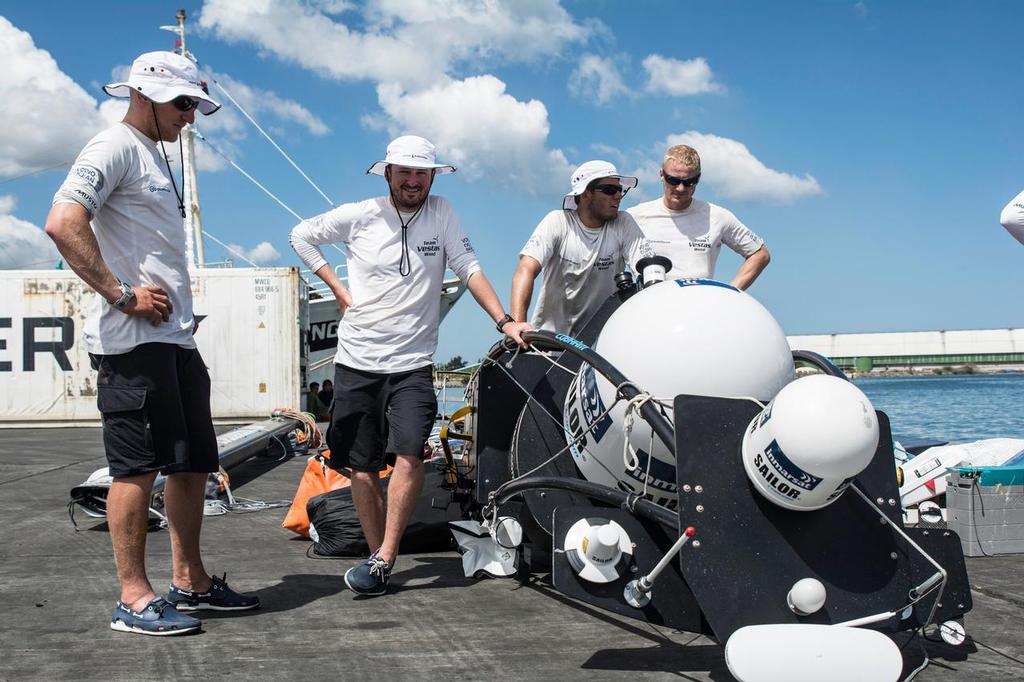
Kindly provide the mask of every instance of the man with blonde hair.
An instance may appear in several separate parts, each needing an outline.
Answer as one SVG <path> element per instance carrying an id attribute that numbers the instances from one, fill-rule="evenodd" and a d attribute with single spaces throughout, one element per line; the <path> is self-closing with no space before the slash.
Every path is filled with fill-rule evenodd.
<path id="1" fill-rule="evenodd" d="M 712 278 L 722 243 L 745 258 L 744 262 L 730 283 L 743 291 L 750 286 L 769 263 L 770 254 L 762 239 L 750 230 L 729 210 L 711 203 L 695 199 L 694 195 L 701 176 L 700 156 L 695 149 L 686 145 L 678 145 L 667 149 L 660 174 L 663 185 L 663 197 L 628 209 L 656 253 L 668 257 L 673 267 L 667 274 L 669 278 Z"/>

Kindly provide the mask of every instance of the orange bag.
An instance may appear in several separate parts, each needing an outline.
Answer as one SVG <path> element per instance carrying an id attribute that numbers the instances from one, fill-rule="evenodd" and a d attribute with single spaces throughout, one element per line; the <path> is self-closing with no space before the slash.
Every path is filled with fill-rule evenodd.
<path id="1" fill-rule="evenodd" d="M 321 494 L 350 486 L 351 482 L 349 478 L 329 467 L 330 453 L 328 449 L 323 452 L 309 457 L 293 501 L 281 526 L 305 538 L 309 539 L 309 520 L 306 507 L 309 499 Z M 391 473 L 392 467 L 388 466 L 384 471 L 380 472 L 379 477 L 384 478 Z"/>

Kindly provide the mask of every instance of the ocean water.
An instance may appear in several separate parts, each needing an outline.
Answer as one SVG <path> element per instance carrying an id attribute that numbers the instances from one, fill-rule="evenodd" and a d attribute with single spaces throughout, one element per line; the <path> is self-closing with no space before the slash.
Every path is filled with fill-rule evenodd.
<path id="1" fill-rule="evenodd" d="M 897 438 L 920 438 L 958 442 L 1001 437 L 1024 438 L 1024 373 L 985 375 L 881 377 L 858 378 L 853 382 L 864 391 L 876 408 L 889 416 L 893 434 Z M 463 388 L 447 387 L 443 397 L 439 394 L 439 411 L 448 416 L 463 404 Z"/>
<path id="2" fill-rule="evenodd" d="M 897 438 L 923 438 L 960 442 L 999 437 L 1024 438 L 1024 374 L 891 377 L 855 378 L 854 383 L 867 395 L 877 409 L 889 415 L 893 435 Z"/>

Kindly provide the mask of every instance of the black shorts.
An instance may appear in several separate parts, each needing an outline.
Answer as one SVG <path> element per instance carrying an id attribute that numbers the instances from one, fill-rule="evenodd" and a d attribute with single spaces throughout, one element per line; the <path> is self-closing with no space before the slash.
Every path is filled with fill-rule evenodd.
<path id="1" fill-rule="evenodd" d="M 165 473 L 217 471 L 219 464 L 218 448 L 210 411 L 210 378 L 199 351 L 164 343 L 146 343 L 124 354 L 90 356 L 97 371 L 97 402 L 103 423 L 103 438 L 111 476 L 127 476 L 156 471 Z"/>
<path id="2" fill-rule="evenodd" d="M 331 452 L 330 461 L 332 468 L 368 472 L 379 472 L 388 464 L 394 464 L 396 455 L 414 455 L 422 457 L 425 444 L 437 412 L 437 402 L 433 387 L 432 366 L 427 366 L 404 372 L 389 374 L 368 372 L 336 364 L 330 426 L 327 435 L 327 442 Z"/>

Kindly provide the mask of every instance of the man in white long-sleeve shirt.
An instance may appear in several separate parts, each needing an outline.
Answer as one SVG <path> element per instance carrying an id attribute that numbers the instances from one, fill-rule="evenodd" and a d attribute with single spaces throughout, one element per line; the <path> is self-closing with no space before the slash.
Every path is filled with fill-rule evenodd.
<path id="1" fill-rule="evenodd" d="M 1024 245 L 1024 192 L 1021 192 L 1004 208 L 1001 214 L 1000 221 L 1003 227 L 1016 239 Z"/>
<path id="2" fill-rule="evenodd" d="M 521 332 L 532 328 L 509 317 L 483 272 L 459 219 L 446 199 L 429 194 L 435 175 L 455 172 L 455 167 L 435 162 L 434 146 L 422 137 L 407 135 L 391 141 L 385 157 L 366 172 L 386 177 L 389 195 L 342 205 L 294 227 L 289 241 L 304 263 L 332 289 L 343 316 L 338 325 L 338 349 L 335 358 L 334 399 L 327 438 L 333 469 L 351 469 L 353 500 L 372 554 L 365 562 L 346 571 L 345 584 L 357 594 L 378 595 L 386 593 L 398 546 L 424 481 L 422 454 L 437 408 L 431 377 L 440 320 L 439 294 L 446 264 L 462 279 L 477 302 L 495 320 L 498 329 L 522 345 Z M 348 288 L 344 286 L 316 245 L 341 242 L 347 246 Z M 386 514 L 378 474 L 390 462 L 394 467 L 389 484 Z"/>

